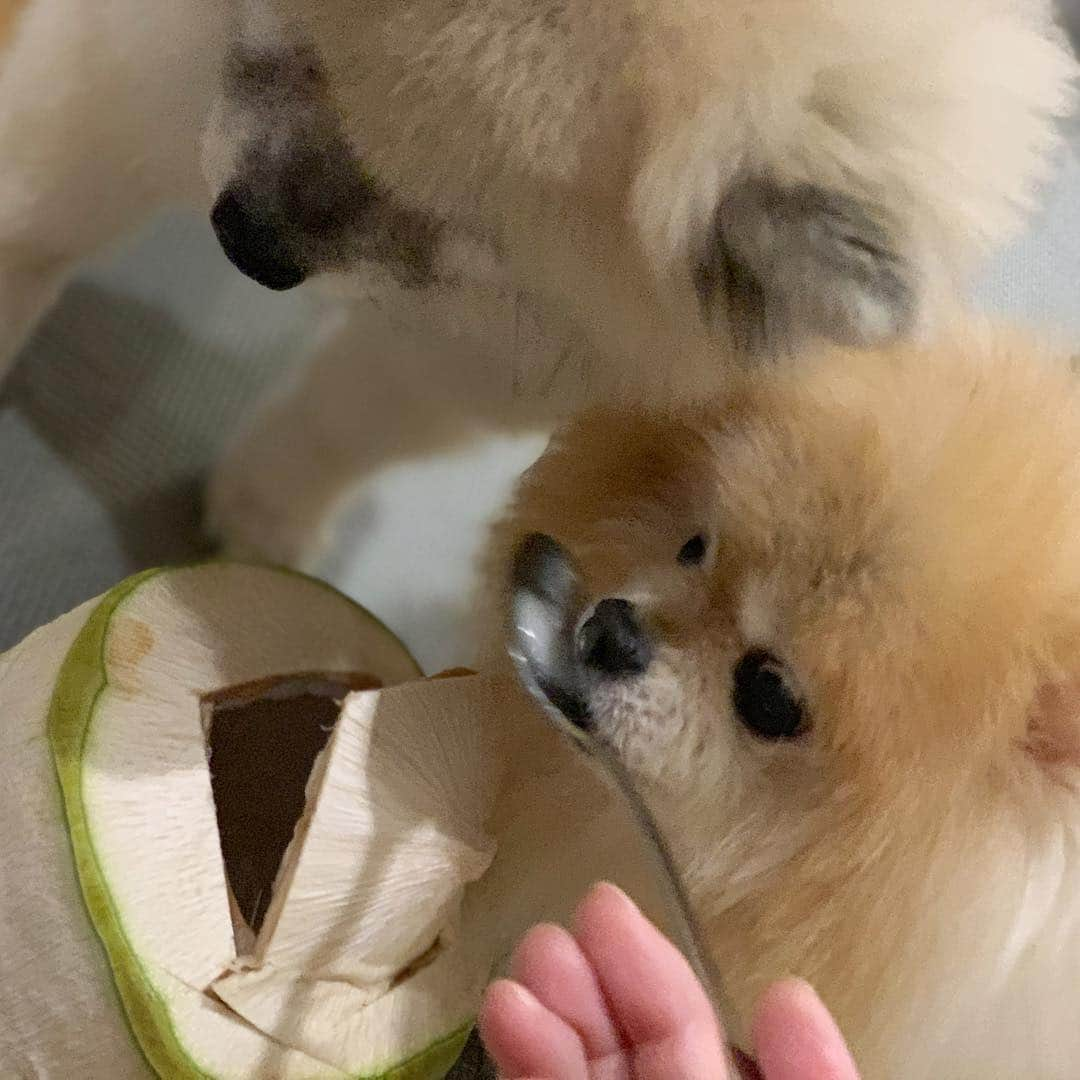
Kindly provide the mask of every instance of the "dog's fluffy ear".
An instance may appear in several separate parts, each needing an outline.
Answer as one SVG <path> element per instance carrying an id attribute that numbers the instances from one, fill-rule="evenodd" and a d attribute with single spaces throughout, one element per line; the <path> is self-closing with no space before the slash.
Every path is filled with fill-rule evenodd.
<path id="1" fill-rule="evenodd" d="M 695 272 L 695 284 L 707 317 L 716 315 L 714 305 L 725 304 L 731 328 L 751 349 L 771 347 L 809 334 L 841 344 L 861 346 L 879 344 L 908 333 L 917 318 L 917 269 L 901 250 L 899 237 L 879 213 L 852 197 L 807 184 L 786 187 L 765 178 L 745 178 L 734 183 L 720 202 L 712 231 Z"/>
<path id="2" fill-rule="evenodd" d="M 789 351 L 813 335 L 848 344 L 876 344 L 947 321 L 981 255 L 1016 233 L 1052 168 L 1061 139 L 1058 121 L 1074 104 L 1075 59 L 1050 23 L 1050 1 L 922 0 L 869 6 L 857 0 L 795 5 L 726 4 L 746 16 L 699 20 L 697 54 L 711 59 L 709 70 L 653 64 L 658 90 L 646 99 L 645 133 L 629 209 L 646 258 L 658 282 L 693 282 L 715 328 L 729 318 L 733 334 L 758 351 Z"/>

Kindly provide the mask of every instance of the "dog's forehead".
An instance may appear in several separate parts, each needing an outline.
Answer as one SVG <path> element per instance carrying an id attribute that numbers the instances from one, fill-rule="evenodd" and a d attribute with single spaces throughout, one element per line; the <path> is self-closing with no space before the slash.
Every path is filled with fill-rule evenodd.
<path id="1" fill-rule="evenodd" d="M 892 481 L 899 463 L 882 437 L 874 412 L 839 400 L 823 402 L 805 394 L 796 382 L 777 393 L 770 387 L 721 418 L 711 439 L 711 464 L 717 491 L 718 534 L 732 546 L 732 557 L 756 564 L 785 566 L 811 577 L 863 572 L 877 547 L 886 541 L 896 510 Z"/>
<path id="2" fill-rule="evenodd" d="M 738 573 L 737 610 L 739 628 L 746 640 L 774 644 L 815 687 L 835 694 L 830 715 L 853 743 L 861 745 L 861 734 L 847 729 L 867 716 L 889 717 L 888 730 L 918 714 L 927 724 L 909 733 L 953 743 L 961 730 L 970 733 L 1044 663 L 1075 663 L 1080 545 L 1076 418 L 1065 376 L 1051 368 L 1041 375 L 1036 357 L 1022 356 L 1015 360 L 988 358 L 997 368 L 988 378 L 974 365 L 933 371 L 921 366 L 869 385 L 861 397 L 838 383 L 828 407 L 791 401 L 788 415 L 774 399 L 751 421 L 729 433 L 716 460 L 724 492 L 721 503 Z"/>
<path id="3" fill-rule="evenodd" d="M 734 399 L 709 410 L 690 410 L 676 417 L 613 408 L 592 410 L 574 422 L 529 473 L 520 494 L 519 512 L 532 528 L 560 531 L 565 544 L 589 565 L 595 562 L 609 572 L 618 567 L 642 570 L 658 558 L 675 565 L 683 544 L 700 536 L 715 575 L 740 578 L 753 570 L 808 580 L 862 573 L 870 560 L 875 537 L 871 528 L 878 514 L 880 464 L 864 425 L 855 417 L 837 424 L 822 420 L 788 422 L 777 402 Z"/>
<path id="4" fill-rule="evenodd" d="M 224 90 L 238 106 L 254 110 L 264 110 L 291 105 L 307 105 L 327 90 L 327 78 L 316 50 L 308 43 L 282 40 L 270 43 L 247 44 L 234 48 L 227 57 L 224 74 Z"/>

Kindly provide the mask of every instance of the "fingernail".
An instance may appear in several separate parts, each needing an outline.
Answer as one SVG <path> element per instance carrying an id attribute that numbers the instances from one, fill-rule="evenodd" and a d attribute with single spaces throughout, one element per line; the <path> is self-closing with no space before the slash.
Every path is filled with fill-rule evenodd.
<path id="1" fill-rule="evenodd" d="M 637 905 L 621 888 L 607 881 L 600 881 L 592 886 L 576 907 L 571 924 L 575 937 L 585 923 L 593 921 L 594 913 L 605 911 L 612 914 L 614 909 L 621 909 L 624 917 L 629 916 L 634 919 L 643 918 Z"/>
<path id="2" fill-rule="evenodd" d="M 498 993 L 508 998 L 513 998 L 517 1005 L 534 1012 L 539 1004 L 533 994 L 523 985 L 512 979 L 500 979 L 489 988 L 489 993 L 497 986 Z"/>
<path id="3" fill-rule="evenodd" d="M 596 884 L 591 891 L 593 896 L 606 892 L 610 897 L 634 912 L 640 912 L 639 907 L 628 894 L 615 884 L 605 881 Z"/>

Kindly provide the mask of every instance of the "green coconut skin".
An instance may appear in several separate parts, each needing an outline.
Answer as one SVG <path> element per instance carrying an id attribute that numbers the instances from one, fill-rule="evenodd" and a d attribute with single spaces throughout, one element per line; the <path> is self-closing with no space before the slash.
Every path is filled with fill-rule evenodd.
<path id="1" fill-rule="evenodd" d="M 355 1080 L 442 1080 L 457 1061 L 465 1047 L 474 1025 L 470 1022 L 456 1031 L 433 1044 L 413 1057 L 377 1077 L 359 1077 Z"/>
<path id="2" fill-rule="evenodd" d="M 107 684 L 104 649 L 113 614 L 134 591 L 162 571 L 152 570 L 128 579 L 105 595 L 74 642 L 60 670 L 48 717 L 48 731 L 62 794 L 76 869 L 88 914 L 103 945 L 132 1031 L 150 1065 L 160 1077 L 179 1080 L 213 1080 L 192 1061 L 175 1037 L 167 1008 L 147 979 L 125 935 L 96 856 L 86 820 L 82 794 L 82 762 L 84 747 L 98 700 Z"/>
<path id="3" fill-rule="evenodd" d="M 114 615 L 141 586 L 169 569 L 152 569 L 129 578 L 104 595 L 75 640 L 60 669 L 48 715 L 48 733 L 64 805 L 73 857 L 87 912 L 104 949 L 134 1038 L 153 1071 L 164 1080 L 218 1080 L 198 1067 L 176 1036 L 167 1006 L 148 979 L 125 934 L 95 852 L 86 817 L 82 789 L 82 764 L 84 749 L 101 694 L 107 686 L 105 645 Z M 473 1026 L 471 1022 L 387 1071 L 355 1080 L 441 1080 L 461 1054 Z M 388 634 L 393 635 L 382 623 L 360 608 Z M 325 583 L 310 579 L 315 586 L 335 591 Z M 343 602 L 359 606 L 339 593 Z"/>

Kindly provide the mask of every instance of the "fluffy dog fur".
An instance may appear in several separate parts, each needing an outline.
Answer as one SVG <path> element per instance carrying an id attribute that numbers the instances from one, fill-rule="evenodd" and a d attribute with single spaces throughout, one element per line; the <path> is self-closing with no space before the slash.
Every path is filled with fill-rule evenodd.
<path id="1" fill-rule="evenodd" d="M 1010 230 L 1043 165 L 1049 132 L 1044 119 L 1063 107 L 1064 57 L 1046 36 L 1046 7 L 1006 0 L 867 5 L 859 0 L 782 3 L 740 0 L 593 4 L 516 0 L 450 5 L 443 0 L 365 6 L 273 0 L 274 11 L 298 25 L 324 61 L 346 140 L 366 168 L 403 202 L 493 245 L 517 280 L 575 314 L 601 351 L 644 365 L 657 338 L 669 347 L 661 370 L 682 367 L 694 385 L 716 366 L 715 339 L 759 336 L 772 348 L 812 331 L 866 342 L 888 338 L 927 318 L 981 244 Z M 229 144 L 249 147 L 264 135 L 255 122 Z M 247 167 L 236 158 L 224 181 Z"/>
<path id="2" fill-rule="evenodd" d="M 1068 365 L 1025 342 L 978 336 L 929 349 L 898 348 L 872 356 L 839 351 L 789 371 L 758 374 L 713 407 L 673 415 L 593 410 L 562 431 L 526 477 L 491 550 L 493 580 L 504 581 L 510 552 L 529 532 L 547 532 L 572 553 L 585 606 L 608 596 L 630 599 L 653 649 L 642 674 L 593 679 L 586 697 L 594 721 L 629 763 L 676 851 L 720 969 L 743 1009 L 769 980 L 794 972 L 815 983 L 849 1035 L 867 1079 L 1006 1080 L 1020 1076 L 1062 1080 L 1080 1075 L 1076 974 L 1080 964 L 1080 384 Z M 754 647 L 779 657 L 791 692 L 805 702 L 805 729 L 794 738 L 768 742 L 742 725 L 733 708 L 733 668 Z M 707 541 L 701 565 L 680 565 L 676 553 L 698 533 Z M 575 677 L 553 669 L 552 686 Z"/>
<path id="3" fill-rule="evenodd" d="M 200 140 L 220 237 L 237 265 L 276 288 L 328 273 L 365 298 L 347 309 L 336 339 L 287 398 L 278 397 L 224 469 L 211 501 L 226 538 L 286 561 L 301 561 L 348 478 L 386 454 L 384 404 L 363 412 L 372 370 L 404 364 L 419 372 L 393 414 L 421 413 L 395 439 L 431 444 L 430 414 L 442 442 L 479 422 L 549 422 L 574 404 L 615 393 L 652 398 L 709 391 L 735 348 L 774 356 L 821 336 L 864 344 L 934 330 L 977 252 L 1010 233 L 1044 171 L 1074 63 L 1050 27 L 1049 0 L 929 0 L 869 5 L 861 0 L 542 0 L 302 0 L 196 0 L 147 6 L 134 0 L 5 0 L 6 48 L 0 56 L 0 356 L 9 357 L 77 260 L 137 222 L 162 201 L 198 197 Z M 404 329 L 402 344 L 388 344 L 380 319 Z"/>

